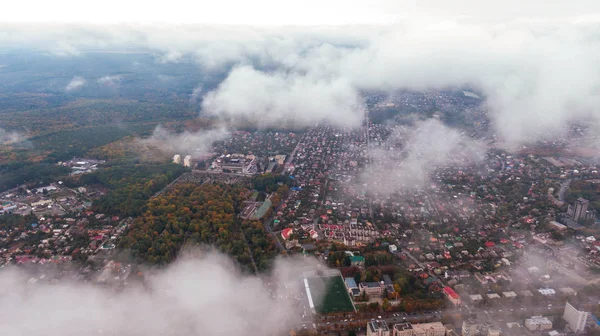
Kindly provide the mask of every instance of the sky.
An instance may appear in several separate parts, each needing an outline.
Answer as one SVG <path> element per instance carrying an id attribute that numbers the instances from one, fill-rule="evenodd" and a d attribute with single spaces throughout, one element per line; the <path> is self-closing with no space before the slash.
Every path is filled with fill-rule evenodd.
<path id="1" fill-rule="evenodd" d="M 166 1 L 120 0 L 91 1 L 61 0 L 48 1 L 40 0 L 25 0 L 6 2 L 0 14 L 0 22 L 53 23 L 88 23 L 97 24 L 136 23 L 205 24 L 234 24 L 270 26 L 275 25 L 337 25 L 360 24 L 387 24 L 417 15 L 423 17 L 495 21 L 542 18 L 549 19 L 580 19 L 598 14 L 599 5 L 597 1 L 589 0 L 563 1 L 543 1 L 539 0 L 523 1 L 514 0 L 496 1 L 461 0 L 450 1 L 438 0 L 332 0 L 323 1 L 315 0 L 292 1 L 264 0 L 247 1 L 233 0 L 210 1 L 206 0 L 196 1 L 174 0 Z"/>

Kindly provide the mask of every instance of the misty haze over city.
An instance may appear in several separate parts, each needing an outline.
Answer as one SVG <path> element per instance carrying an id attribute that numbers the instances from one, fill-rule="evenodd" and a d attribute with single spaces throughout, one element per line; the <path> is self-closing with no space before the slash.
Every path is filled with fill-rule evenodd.
<path id="1" fill-rule="evenodd" d="M 600 135 L 600 3 L 588 0 L 519 2 L 367 0 L 291 1 L 148 2 L 110 0 L 95 4 L 64 0 L 24 0 L 6 5 L 0 16 L 0 335 L 380 335 L 600 335 Z"/>

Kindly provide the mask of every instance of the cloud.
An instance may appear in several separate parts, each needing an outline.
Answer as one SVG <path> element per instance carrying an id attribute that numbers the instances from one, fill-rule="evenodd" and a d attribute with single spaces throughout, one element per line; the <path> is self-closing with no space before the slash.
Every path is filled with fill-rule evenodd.
<path id="1" fill-rule="evenodd" d="M 388 195 L 401 189 L 406 190 L 419 189 L 427 186 L 433 173 L 439 168 L 448 167 L 464 167 L 481 161 L 484 157 L 486 149 L 485 145 L 445 125 L 437 119 L 429 119 L 424 121 L 418 121 L 414 127 L 398 127 L 380 146 L 376 146 L 370 150 L 371 162 L 366 168 L 361 177 L 361 182 L 366 182 L 369 189 L 383 195 Z"/>
<path id="2" fill-rule="evenodd" d="M 123 291 L 116 291 L 86 283 L 62 281 L 56 284 L 40 282 L 28 284 L 28 276 L 21 270 L 14 268 L 5 269 L 0 272 L 0 313 L 3 317 L 0 321 L 0 329 L 5 335 L 19 336 L 44 334 L 49 336 L 70 335 L 215 335 L 279 335 L 287 332 L 301 321 L 301 314 L 293 297 L 302 294 L 301 270 L 306 267 L 315 267 L 317 262 L 290 258 L 276 262 L 270 279 L 276 294 L 289 296 L 281 299 L 270 294 L 264 284 L 258 277 L 241 274 L 231 260 L 223 255 L 212 253 L 183 257 L 167 268 L 147 276 L 145 289 L 132 284 Z M 35 322 L 30 318 L 35 315 Z"/>
<path id="3" fill-rule="evenodd" d="M 203 86 L 202 85 L 198 85 L 192 90 L 192 94 L 190 96 L 190 103 L 194 104 L 199 102 L 202 97 L 203 90 Z"/>
<path id="4" fill-rule="evenodd" d="M 121 80 L 121 76 L 117 75 L 109 75 L 99 78 L 97 81 L 99 84 L 111 87 L 115 87 L 119 85 L 120 85 Z"/>
<path id="5" fill-rule="evenodd" d="M 51 50 L 58 44 L 67 55 L 84 54 L 87 49 L 115 49 L 140 50 L 153 53 L 160 62 L 196 62 L 205 70 L 231 71 L 218 90 L 206 93 L 205 112 L 240 122 L 245 118 L 265 125 L 280 124 L 292 126 L 331 120 L 356 125 L 356 93 L 409 89 L 416 90 L 473 87 L 483 94 L 493 128 L 500 141 L 513 148 L 540 140 L 564 137 L 571 124 L 600 120 L 599 100 L 600 74 L 600 17 L 593 15 L 600 10 L 600 3 L 586 1 L 586 6 L 579 7 L 566 4 L 549 4 L 533 1 L 515 11 L 509 6 L 466 1 L 450 5 L 441 1 L 433 0 L 416 6 L 403 2 L 379 1 L 371 7 L 381 13 L 389 13 L 397 18 L 393 24 L 369 25 L 353 25 L 323 26 L 258 26 L 138 24 L 104 25 L 31 25 L 7 24 L 0 26 L 0 46 L 35 47 Z M 310 111 L 301 116 L 294 98 L 297 94 L 304 97 Z M 349 3 L 343 11 L 367 10 L 363 1 Z M 320 113 L 331 113 L 332 108 L 310 106 L 323 100 L 336 111 L 330 117 Z M 336 97 L 349 97 L 351 104 L 330 104 Z M 256 80 L 257 86 L 236 84 L 243 78 Z M 244 103 L 259 103 L 254 111 Z M 258 87 L 273 96 L 259 92 Z M 260 116 L 260 110 L 271 112 Z"/>
<path id="6" fill-rule="evenodd" d="M 65 86 L 65 91 L 67 92 L 71 92 L 76 91 L 82 88 L 86 84 L 86 80 L 82 77 L 76 76 Z"/>
<path id="7" fill-rule="evenodd" d="M 230 132 L 224 128 L 217 128 L 193 132 L 185 131 L 181 133 L 175 133 L 170 131 L 159 125 L 153 132 L 149 138 L 138 140 L 145 144 L 155 147 L 164 152 L 172 154 L 191 155 L 195 158 L 201 157 L 211 151 L 214 142 L 222 140 L 229 136 Z"/>
<path id="8" fill-rule="evenodd" d="M 266 73 L 247 66 L 234 68 L 216 90 L 209 92 L 204 98 L 202 105 L 203 113 L 219 117 L 235 125 L 255 125 L 259 127 L 299 128 L 311 126 L 320 121 L 327 122 L 335 125 L 356 127 L 360 124 L 364 114 L 362 101 L 358 93 L 349 83 L 342 79 L 328 79 L 295 73 L 285 72 Z"/>

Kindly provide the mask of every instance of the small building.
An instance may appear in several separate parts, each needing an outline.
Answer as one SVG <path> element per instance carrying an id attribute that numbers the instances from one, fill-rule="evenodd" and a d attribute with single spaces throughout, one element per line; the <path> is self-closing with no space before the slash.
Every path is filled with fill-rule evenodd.
<path id="1" fill-rule="evenodd" d="M 499 295 L 496 293 L 490 293 L 486 295 L 489 300 L 493 300 L 500 299 L 500 295 Z"/>
<path id="2" fill-rule="evenodd" d="M 397 250 L 397 246 L 392 244 L 393 245 L 389 245 L 389 248 L 388 246 L 390 252 L 392 253 L 396 253 L 398 249 Z"/>
<path id="3" fill-rule="evenodd" d="M 507 299 L 514 299 L 518 296 L 517 295 L 514 291 L 511 291 L 507 292 L 502 292 L 503 297 Z"/>
<path id="4" fill-rule="evenodd" d="M 567 226 L 556 221 L 550 221 L 549 226 L 550 224 L 551 229 L 558 231 L 564 231 L 568 228 Z"/>
<path id="5" fill-rule="evenodd" d="M 346 277 L 344 280 L 347 288 L 350 292 L 353 289 L 358 289 L 358 285 L 356 283 L 355 279 L 351 277 Z"/>
<path id="6" fill-rule="evenodd" d="M 286 228 L 281 231 L 281 235 L 284 240 L 288 240 L 289 238 L 293 233 L 293 228 Z"/>
<path id="7" fill-rule="evenodd" d="M 457 306 L 461 304 L 461 300 L 459 295 L 450 287 L 447 286 L 443 288 L 443 293 L 446 297 L 453 305 Z"/>
<path id="8" fill-rule="evenodd" d="M 525 327 L 530 331 L 547 330 L 551 330 L 552 328 L 552 321 L 550 321 L 547 317 L 539 316 L 533 316 L 530 318 L 525 320 Z"/>
<path id="9" fill-rule="evenodd" d="M 478 294 L 472 294 L 474 295 L 469 295 L 469 298 L 471 302 L 476 303 L 482 302 L 483 298 L 482 295 Z"/>
<path id="10" fill-rule="evenodd" d="M 446 335 L 446 327 L 440 322 L 424 323 L 412 324 L 409 322 L 405 322 L 394 325 L 393 332 L 393 336 L 442 336 Z"/>
<path id="11" fill-rule="evenodd" d="M 573 288 L 567 287 L 562 287 L 564 288 L 559 288 L 560 293 L 566 296 L 576 296 L 577 294 L 577 290 L 576 292 Z"/>
<path id="12" fill-rule="evenodd" d="M 367 336 L 389 336 L 391 335 L 390 330 L 387 324 L 384 320 L 379 320 L 377 321 L 371 321 L 367 323 Z"/>
<path id="13" fill-rule="evenodd" d="M 384 281 L 380 282 L 364 282 L 360 283 L 359 288 L 359 289 L 361 293 L 365 292 L 369 297 L 379 297 L 383 294 L 385 286 L 383 282 Z"/>
<path id="14" fill-rule="evenodd" d="M 538 292 L 543 295 L 546 296 L 553 296 L 557 293 L 556 292 L 554 289 L 548 288 L 540 288 L 542 289 L 538 289 Z"/>

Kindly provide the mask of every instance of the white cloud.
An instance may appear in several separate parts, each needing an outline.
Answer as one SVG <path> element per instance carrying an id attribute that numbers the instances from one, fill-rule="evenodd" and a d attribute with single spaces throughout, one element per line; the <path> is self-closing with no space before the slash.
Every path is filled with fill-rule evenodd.
<path id="1" fill-rule="evenodd" d="M 36 46 L 52 51 L 70 55 L 82 54 L 86 49 L 119 48 L 138 49 L 155 53 L 159 62 L 196 62 L 206 70 L 223 70 L 224 66 L 235 65 L 220 90 L 208 93 L 210 113 L 223 113 L 224 118 L 236 119 L 249 117 L 253 121 L 260 116 L 264 124 L 281 123 L 281 118 L 291 115 L 302 124 L 325 120 L 338 120 L 343 111 L 350 111 L 348 124 L 355 124 L 354 110 L 342 105 L 332 117 L 309 112 L 302 116 L 283 102 L 292 100 L 292 93 L 302 91 L 315 95 L 311 102 L 335 95 L 348 96 L 364 90 L 435 89 L 468 85 L 478 89 L 486 96 L 495 132 L 508 145 L 515 146 L 546 138 L 563 136 L 568 123 L 600 119 L 598 88 L 600 84 L 600 41 L 597 37 L 600 27 L 600 2 L 581 0 L 578 6 L 568 3 L 552 3 L 533 1 L 523 5 L 512 0 L 498 4 L 468 0 L 450 4 L 439 0 L 419 2 L 419 6 L 403 1 L 347 1 L 341 6 L 313 2 L 296 5 L 312 12 L 340 11 L 349 25 L 312 26 L 309 20 L 298 26 L 290 18 L 283 27 L 253 25 L 231 16 L 224 21 L 246 25 L 211 25 L 211 20 L 198 19 L 199 25 L 137 24 L 107 25 L 31 25 L 7 24 L 0 26 L 0 45 L 17 46 Z M 355 25 L 361 21 L 351 19 L 354 12 L 389 14 L 397 18 L 393 24 Z M 233 83 L 244 76 L 254 79 L 264 88 L 280 84 L 280 89 L 268 100 L 250 84 L 246 89 Z M 270 7 L 270 14 L 284 9 L 279 4 L 260 0 L 257 4 L 237 6 L 244 14 Z M 288 108 L 283 112 L 259 115 L 259 109 Z M 263 102 L 254 112 L 247 106 L 239 106 L 244 102 Z M 235 7 L 231 1 L 217 5 L 226 8 Z M 228 92 L 237 92 L 230 103 Z"/>
<path id="2" fill-rule="evenodd" d="M 185 131 L 181 133 L 175 133 L 170 131 L 159 125 L 153 132 L 152 136 L 148 138 L 139 140 L 143 143 L 155 147 L 164 152 L 172 154 L 191 155 L 195 158 L 201 157 L 208 153 L 212 150 L 212 145 L 217 141 L 223 140 L 229 136 L 230 132 L 224 128 L 217 128 L 205 130 L 201 130 L 194 132 Z"/>
<path id="3" fill-rule="evenodd" d="M 266 73 L 258 71 L 250 67 L 245 66 L 235 68 L 216 90 L 208 93 L 204 98 L 202 106 L 203 112 L 209 115 L 217 116 L 235 125 L 250 124 L 265 128 L 276 127 L 298 128 L 312 126 L 317 122 L 324 121 L 337 125 L 354 127 L 360 125 L 363 115 L 362 101 L 357 92 L 348 82 L 340 78 L 328 79 L 295 73 L 283 72 Z"/>
<path id="4" fill-rule="evenodd" d="M 121 76 L 117 75 L 108 75 L 100 78 L 97 81 L 99 84 L 111 87 L 114 87 L 119 85 L 121 81 Z"/>
<path id="5" fill-rule="evenodd" d="M 82 77 L 76 76 L 65 86 L 65 92 L 70 92 L 78 90 L 82 88 L 86 84 L 86 80 Z"/>
<path id="6" fill-rule="evenodd" d="M 119 292 L 87 283 L 61 282 L 57 284 L 41 283 L 30 285 L 24 272 L 17 269 L 5 269 L 0 272 L 0 294 L 3 298 L 0 302 L 0 329 L 6 335 L 19 336 L 44 334 L 50 336 L 75 335 L 254 335 L 279 335 L 287 332 L 302 319 L 295 300 L 273 298 L 258 277 L 242 275 L 228 258 L 212 253 L 204 253 L 200 258 L 185 257 L 163 270 L 147 277 L 146 288 L 131 287 Z M 305 260 L 291 259 L 277 261 L 271 278 L 274 282 L 274 288 L 284 289 L 283 295 L 301 294 L 301 270 L 305 267 L 315 267 L 316 260 L 309 261 Z M 295 287 L 285 288 L 294 283 Z"/>

